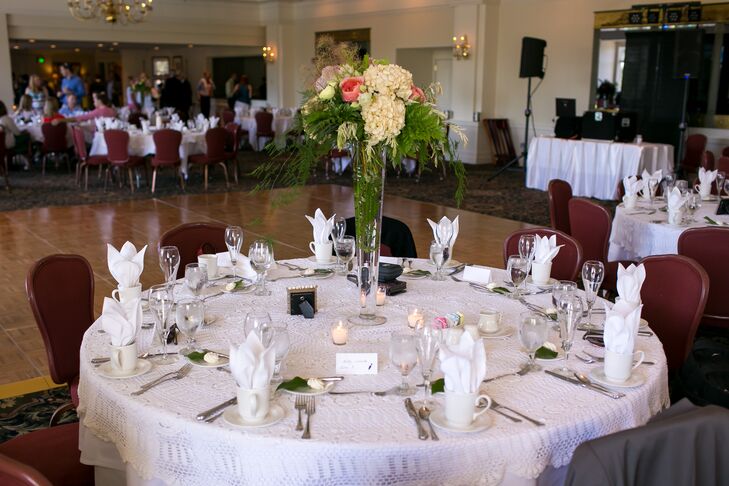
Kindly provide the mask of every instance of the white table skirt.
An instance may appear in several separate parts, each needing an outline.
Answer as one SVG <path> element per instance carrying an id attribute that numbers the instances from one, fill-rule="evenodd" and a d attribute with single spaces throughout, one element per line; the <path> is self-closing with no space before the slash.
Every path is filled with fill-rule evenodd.
<path id="1" fill-rule="evenodd" d="M 663 144 L 631 144 L 594 140 L 569 140 L 551 137 L 535 137 L 530 141 L 527 166 L 527 188 L 546 190 L 551 179 L 561 179 L 570 183 L 574 195 L 580 197 L 591 197 L 604 200 L 616 199 L 617 183 L 626 176 L 639 174 L 645 169 L 651 172 L 661 169 L 665 172 L 673 172 L 673 146 Z"/>
<path id="2" fill-rule="evenodd" d="M 206 153 L 205 133 L 198 131 L 184 131 L 179 150 L 181 161 L 181 171 L 187 174 L 188 155 L 201 154 Z M 130 130 L 129 149 L 130 155 L 137 156 L 145 156 L 155 153 L 155 146 L 152 133 L 146 134 L 138 130 Z M 92 155 L 106 155 L 108 151 L 104 137 L 102 132 L 96 132 L 89 154 Z"/>
<path id="3" fill-rule="evenodd" d="M 658 209 L 665 206 L 665 200 L 660 199 L 651 206 L 649 202 L 640 202 L 636 209 L 629 211 L 624 208 L 622 203 L 617 207 L 611 230 L 608 261 L 629 260 L 639 260 L 650 255 L 673 254 L 678 254 L 677 243 L 680 236 L 686 229 L 690 228 L 711 226 L 704 220 L 704 216 L 708 216 L 715 221 L 729 223 L 729 215 L 716 215 L 718 202 L 704 202 L 694 217 L 697 222 L 685 225 L 677 226 L 667 224 L 667 213 Z M 657 210 L 652 214 L 644 214 L 652 210 Z"/>
<path id="4" fill-rule="evenodd" d="M 488 430 L 477 434 L 458 434 L 440 430 L 440 442 L 418 440 L 412 419 L 406 414 L 401 397 L 363 394 L 319 397 L 312 423 L 312 440 L 304 441 L 294 429 L 296 421 L 291 394 L 274 398 L 286 411 L 286 418 L 273 426 L 255 430 L 241 430 L 220 419 L 211 424 L 198 423 L 194 416 L 235 395 L 235 385 L 230 373 L 196 367 L 183 381 L 166 383 L 138 397 L 130 396 L 140 385 L 182 365 L 155 366 L 147 375 L 121 380 L 106 379 L 89 363 L 92 357 L 109 355 L 108 337 L 100 333 L 96 322 L 85 334 L 81 350 L 80 404 L 78 409 L 83 427 L 80 443 L 84 463 L 123 470 L 122 462 L 147 484 L 193 485 L 292 484 L 499 484 L 503 482 L 535 485 L 544 471 L 568 465 L 575 447 L 583 441 L 644 424 L 668 403 L 667 366 L 661 343 L 654 337 L 639 337 L 638 345 L 656 365 L 639 368 L 647 382 L 618 401 L 539 373 L 504 378 L 483 386 L 486 392 L 500 402 L 546 422 L 546 426 L 538 428 L 526 422 L 515 424 L 489 411 L 492 424 Z M 416 303 L 435 315 L 453 311 L 463 311 L 467 322 L 474 322 L 484 305 L 502 309 L 506 325 L 515 327 L 518 315 L 526 309 L 516 300 L 477 293 L 464 284 L 451 281 L 408 280 L 408 293 L 390 298 L 381 311 L 389 320 L 383 326 L 351 328 L 349 342 L 344 348 L 331 344 L 330 325 L 337 319 L 356 311 L 357 287 L 337 276 L 325 280 L 293 279 L 270 282 L 271 296 L 259 298 L 250 294 L 226 294 L 207 300 L 207 313 L 222 318 L 197 334 L 198 346 L 224 350 L 229 342 L 240 343 L 243 338 L 242 322 L 246 311 L 267 308 L 275 322 L 288 324 L 292 345 L 285 362 L 284 376 L 333 376 L 336 352 L 378 352 L 380 374 L 373 376 L 349 376 L 336 386 L 338 390 L 383 390 L 399 384 L 400 374 L 387 358 L 391 333 L 406 330 L 407 307 Z M 485 340 L 489 377 L 517 370 L 526 359 L 515 333 L 507 339 Z M 284 302 L 286 287 L 313 283 L 319 286 L 319 312 L 313 321 L 285 314 Z M 141 353 L 151 344 L 153 331 L 145 330 L 137 338 Z M 548 305 L 552 296 L 545 294 L 528 298 L 538 305 Z M 591 367 L 573 358 L 569 366 L 587 373 Z M 577 352 L 589 345 L 577 335 L 573 348 Z M 416 368 L 408 380 L 413 384 L 422 381 Z M 109 461 L 112 443 L 119 456 L 116 461 Z M 300 265 L 314 265 L 303 259 L 294 261 Z M 427 268 L 425 261 L 417 260 L 416 267 Z M 497 281 L 504 272 L 495 270 Z M 111 447 L 97 447 L 103 442 Z"/>
<path id="5" fill-rule="evenodd" d="M 272 124 L 272 129 L 275 133 L 274 143 L 275 143 L 277 147 L 282 148 L 286 146 L 286 135 L 293 123 L 293 117 L 287 116 L 278 117 L 274 116 Z M 259 141 L 256 134 L 257 128 L 255 117 L 247 116 L 249 117 L 238 117 L 237 122 L 243 129 L 248 131 L 249 143 L 255 151 L 260 151 L 264 149 L 264 144 L 259 145 Z"/>

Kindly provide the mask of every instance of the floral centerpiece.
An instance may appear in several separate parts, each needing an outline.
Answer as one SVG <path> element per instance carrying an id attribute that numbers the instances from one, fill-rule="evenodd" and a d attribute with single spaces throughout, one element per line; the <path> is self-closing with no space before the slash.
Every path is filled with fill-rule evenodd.
<path id="1" fill-rule="evenodd" d="M 384 318 L 375 315 L 375 303 L 385 171 L 388 162 L 397 168 L 405 157 L 417 160 L 421 167 L 450 163 L 458 182 L 455 198 L 460 205 L 465 189 L 465 170 L 455 154 L 456 144 L 449 137 L 446 116 L 434 106 L 439 87 L 434 85 L 424 90 L 414 85 L 411 73 L 400 66 L 367 57 L 359 58 L 355 49 L 345 45 L 334 45 L 331 39 L 324 39 L 317 47 L 318 56 L 315 60 L 318 75 L 312 87 L 304 93 L 304 102 L 297 118 L 298 128 L 303 134 L 286 162 L 274 159 L 258 168 L 255 174 L 264 176 L 260 187 L 270 187 L 277 183 L 295 186 L 304 184 L 320 161 L 334 148 L 350 151 L 352 158 L 358 273 L 360 293 L 360 313 L 352 322 L 371 325 L 384 322 Z M 449 127 L 465 143 L 465 137 L 456 125 Z"/>

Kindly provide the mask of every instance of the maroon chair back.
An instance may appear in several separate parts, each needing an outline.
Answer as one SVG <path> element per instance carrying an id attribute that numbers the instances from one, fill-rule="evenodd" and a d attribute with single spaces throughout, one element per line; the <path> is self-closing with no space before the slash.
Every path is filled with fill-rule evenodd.
<path id="1" fill-rule="evenodd" d="M 122 163 L 129 160 L 128 143 L 129 145 L 129 136 L 128 131 L 116 129 L 111 129 L 103 131 L 104 138 L 107 145 L 107 159 L 113 163 Z"/>
<path id="2" fill-rule="evenodd" d="M 224 127 L 227 132 L 227 136 L 226 149 L 228 149 L 232 152 L 237 153 L 238 151 L 239 139 L 239 127 L 236 123 L 232 122 L 227 122 Z"/>
<path id="3" fill-rule="evenodd" d="M 206 157 L 212 162 L 214 161 L 225 160 L 226 156 L 225 144 L 228 133 L 226 129 L 221 127 L 216 127 L 208 130 L 205 136 L 207 148 Z"/>
<path id="4" fill-rule="evenodd" d="M 71 127 L 74 146 L 75 151 L 78 158 L 83 161 L 88 157 L 86 147 L 85 139 L 83 129 L 76 126 Z"/>
<path id="5" fill-rule="evenodd" d="M 556 235 L 556 240 L 558 245 L 565 245 L 560 250 L 558 254 L 553 261 L 551 273 L 552 278 L 559 280 L 571 280 L 575 281 L 580 270 L 583 259 L 583 251 L 579 242 L 574 238 L 561 231 L 548 228 L 533 228 L 527 229 L 519 230 L 509 235 L 504 242 L 503 258 L 505 268 L 508 261 L 509 255 L 519 255 L 518 246 L 519 239 L 522 235 L 529 234 L 534 234 L 542 237 Z"/>
<path id="6" fill-rule="evenodd" d="M 611 229 L 611 216 L 604 207 L 585 199 L 572 198 L 569 202 L 569 214 L 571 229 L 571 235 L 579 241 L 582 247 L 584 260 L 597 260 L 607 264 L 608 246 Z"/>
<path id="7" fill-rule="evenodd" d="M 170 129 L 162 129 L 153 133 L 153 139 L 155 146 L 155 154 L 152 163 L 157 164 L 165 163 L 168 164 L 175 164 L 180 163 L 180 158 L 179 151 L 182 139 L 182 132 Z"/>
<path id="8" fill-rule="evenodd" d="M 43 151 L 47 153 L 52 152 L 64 152 L 68 149 L 67 140 L 67 124 L 62 122 L 55 125 L 51 123 L 44 123 L 41 127 L 44 140 L 43 143 Z"/>
<path id="9" fill-rule="evenodd" d="M 572 192 L 571 185 L 566 181 L 558 179 L 554 179 L 549 182 L 548 189 L 549 200 L 550 220 L 552 228 L 563 232 L 567 234 L 571 234 L 568 204 L 572 197 Z"/>
<path id="10" fill-rule="evenodd" d="M 701 161 L 701 167 L 707 170 L 714 170 L 715 158 L 713 152 L 709 151 L 704 151 Z"/>
<path id="11" fill-rule="evenodd" d="M 695 334 L 705 308 L 709 292 L 709 277 L 705 270 L 694 259 L 679 255 L 660 255 L 647 257 L 641 261 L 645 266 L 646 278 L 641 291 L 641 299 L 643 303 L 642 317 L 646 319 L 663 345 L 667 359 L 669 371 L 676 371 L 681 367 L 692 347 Z"/>
<path id="12" fill-rule="evenodd" d="M 224 126 L 235 121 L 235 112 L 231 110 L 224 110 L 222 113 L 221 118 Z"/>
<path id="13" fill-rule="evenodd" d="M 686 256 L 695 260 L 702 266 L 709 276 L 710 288 L 702 322 L 714 326 L 729 328 L 729 279 L 729 228 L 692 228 L 683 231 L 678 240 L 678 254 Z"/>
<path id="14" fill-rule="evenodd" d="M 3 454 L 0 454 L 0 484 L 7 486 L 53 486 L 53 484 L 41 473 L 35 469 L 21 462 L 15 460 Z"/>
<path id="15" fill-rule="evenodd" d="M 717 159 L 715 166 L 716 170 L 723 172 L 728 175 L 729 175 L 729 156 L 724 156 L 723 154 L 723 156 Z"/>
<path id="16" fill-rule="evenodd" d="M 226 225 L 218 223 L 209 223 L 198 222 L 183 224 L 169 230 L 160 237 L 158 248 L 165 246 L 176 246 L 180 254 L 180 263 L 177 276 L 179 278 L 184 277 L 185 265 L 197 262 L 198 255 L 208 253 L 218 253 L 227 251 L 227 247 L 225 243 L 225 235 Z"/>
<path id="17" fill-rule="evenodd" d="M 722 153 L 722 154 L 720 155 L 729 157 L 729 146 L 723 148 Z"/>
<path id="18" fill-rule="evenodd" d="M 698 168 L 701 163 L 703 155 L 705 151 L 707 143 L 707 137 L 702 134 L 692 134 L 687 137 L 686 146 L 686 150 L 684 158 L 681 165 L 688 168 Z"/>
<path id="19" fill-rule="evenodd" d="M 256 124 L 256 128 L 257 134 L 262 135 L 273 135 L 272 127 L 273 119 L 273 114 L 265 111 L 258 111 L 255 115 Z"/>
<path id="20" fill-rule="evenodd" d="M 80 255 L 64 254 L 54 254 L 41 259 L 31 267 L 26 278 L 26 293 L 38 327 L 45 344 L 51 377 L 57 383 L 67 383 L 79 375 L 79 351 L 84 333 L 94 321 L 94 274 L 88 261 Z"/>

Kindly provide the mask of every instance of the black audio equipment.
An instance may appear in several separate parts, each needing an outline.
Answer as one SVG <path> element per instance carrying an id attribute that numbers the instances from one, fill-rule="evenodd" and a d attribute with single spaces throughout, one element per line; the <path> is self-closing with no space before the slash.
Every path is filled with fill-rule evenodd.
<path id="1" fill-rule="evenodd" d="M 519 77 L 522 78 L 536 77 L 543 78 L 544 74 L 543 62 L 544 58 L 544 51 L 547 44 L 545 40 L 528 37 L 523 37 L 522 41 L 521 60 Z"/>

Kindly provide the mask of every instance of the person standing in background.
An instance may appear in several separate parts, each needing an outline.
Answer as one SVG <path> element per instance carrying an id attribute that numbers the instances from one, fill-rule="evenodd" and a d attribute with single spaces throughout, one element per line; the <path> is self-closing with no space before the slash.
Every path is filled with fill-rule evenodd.
<path id="1" fill-rule="evenodd" d="M 236 91 L 236 102 L 245 104 L 249 109 L 251 104 L 252 94 L 253 89 L 249 82 L 247 75 L 242 75 Z"/>
<path id="2" fill-rule="evenodd" d="M 62 77 L 61 84 L 61 88 L 57 95 L 61 103 L 65 103 L 65 96 L 71 93 L 76 95 L 77 99 L 81 99 L 85 96 L 86 92 L 83 82 L 80 77 L 74 74 L 69 63 L 63 63 L 60 68 L 60 72 Z"/>
<path id="3" fill-rule="evenodd" d="M 33 111 L 39 114 L 42 112 L 45 102 L 48 96 L 47 90 L 43 85 L 41 78 L 37 75 L 34 74 L 30 76 L 29 85 L 26 90 L 25 94 L 30 97 Z"/>
<path id="4" fill-rule="evenodd" d="M 197 86 L 197 91 L 200 101 L 200 111 L 207 119 L 210 115 L 211 101 L 215 87 L 215 85 L 211 79 L 209 72 L 204 72 Z"/>
<path id="5" fill-rule="evenodd" d="M 232 73 L 226 82 L 225 87 L 225 93 L 228 105 L 231 110 L 234 109 L 235 102 L 238 77 L 238 73 Z"/>
<path id="6" fill-rule="evenodd" d="M 180 112 L 180 117 L 182 121 L 186 121 L 189 117 L 190 109 L 192 105 L 193 97 L 193 93 L 191 84 L 184 74 L 180 74 L 180 101 L 178 109 L 181 113 Z"/>

